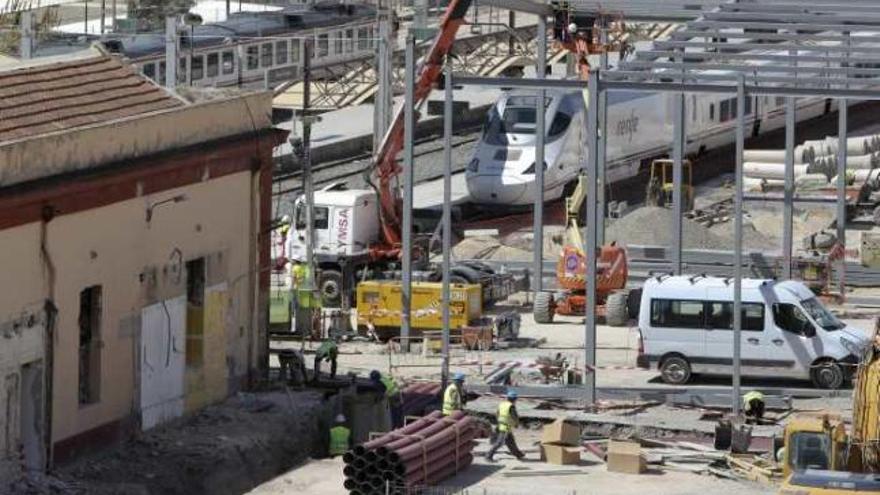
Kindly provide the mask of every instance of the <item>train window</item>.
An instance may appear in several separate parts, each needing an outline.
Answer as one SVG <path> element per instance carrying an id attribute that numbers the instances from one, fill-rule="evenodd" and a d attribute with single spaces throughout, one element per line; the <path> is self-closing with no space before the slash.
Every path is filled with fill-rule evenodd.
<path id="1" fill-rule="evenodd" d="M 369 45 L 368 34 L 368 28 L 358 28 L 358 50 L 361 51 L 367 50 Z"/>
<path id="2" fill-rule="evenodd" d="M 187 59 L 181 56 L 179 59 L 178 71 L 177 78 L 180 83 L 186 82 L 187 78 L 186 76 L 187 72 Z"/>
<path id="3" fill-rule="evenodd" d="M 280 65 L 287 64 L 288 60 L 288 50 L 287 45 L 289 43 L 285 40 L 277 41 L 275 45 L 275 61 L 276 65 Z"/>
<path id="4" fill-rule="evenodd" d="M 334 43 L 334 54 L 338 55 L 343 53 L 343 44 L 344 40 L 342 31 L 338 31 L 334 33 L 335 42 Z"/>
<path id="5" fill-rule="evenodd" d="M 318 45 L 317 56 L 322 57 L 327 57 L 329 53 L 329 33 L 319 34 L 318 41 Z"/>
<path id="6" fill-rule="evenodd" d="M 212 78 L 218 76 L 219 72 L 219 53 L 214 52 L 207 55 L 207 77 Z"/>
<path id="7" fill-rule="evenodd" d="M 562 112 L 557 112 L 552 121 L 549 131 L 549 137 L 551 140 L 562 135 L 568 128 L 571 122 L 571 116 L 566 114 Z"/>
<path id="8" fill-rule="evenodd" d="M 776 106 L 779 107 L 783 106 L 785 102 L 785 99 L 786 98 L 777 96 L 776 99 Z"/>
<path id="9" fill-rule="evenodd" d="M 259 46 L 248 46 L 246 54 L 247 58 L 247 70 L 254 70 L 259 68 Z"/>
<path id="10" fill-rule="evenodd" d="M 354 51 L 354 29 L 348 29 L 345 33 L 345 50 L 348 54 Z"/>
<path id="11" fill-rule="evenodd" d="M 235 60 L 234 55 L 232 51 L 222 51 L 222 74 L 230 74 L 234 73 L 235 67 Z"/>
<path id="12" fill-rule="evenodd" d="M 143 75 L 151 79 L 155 80 L 155 64 L 151 63 L 148 63 L 143 65 L 142 71 Z"/>
<path id="13" fill-rule="evenodd" d="M 166 80 L 166 64 L 164 61 L 160 61 L 158 65 L 158 73 L 157 82 L 163 85 L 165 84 Z"/>
<path id="14" fill-rule="evenodd" d="M 261 49 L 261 67 L 265 68 L 267 67 L 271 67 L 273 63 L 273 45 L 271 42 L 262 44 Z"/>
<path id="15" fill-rule="evenodd" d="M 377 44 L 376 37 L 375 29 L 370 27 L 369 32 L 370 42 L 370 46 L 371 48 L 375 48 Z"/>
<path id="16" fill-rule="evenodd" d="M 201 55 L 197 55 L 192 57 L 191 62 L 192 80 L 201 80 L 204 76 L 204 57 Z"/>
<path id="17" fill-rule="evenodd" d="M 737 111 L 736 98 L 732 99 L 728 99 L 721 102 L 720 111 L 720 122 L 726 122 L 735 119 L 737 116 Z"/>
<path id="18" fill-rule="evenodd" d="M 714 121 L 715 117 L 715 105 L 714 103 L 709 105 L 709 117 L 710 121 Z"/>
<path id="19" fill-rule="evenodd" d="M 752 114 L 753 104 L 753 98 L 749 97 L 745 97 L 745 108 L 744 115 L 750 115 Z"/>
<path id="20" fill-rule="evenodd" d="M 696 122 L 698 117 L 698 113 L 696 95 L 692 95 L 691 100 L 691 118 L 692 122 Z"/>
<path id="21" fill-rule="evenodd" d="M 290 45 L 291 50 L 290 55 L 290 59 L 291 63 L 298 63 L 300 59 L 300 41 L 297 39 L 292 39 Z"/>

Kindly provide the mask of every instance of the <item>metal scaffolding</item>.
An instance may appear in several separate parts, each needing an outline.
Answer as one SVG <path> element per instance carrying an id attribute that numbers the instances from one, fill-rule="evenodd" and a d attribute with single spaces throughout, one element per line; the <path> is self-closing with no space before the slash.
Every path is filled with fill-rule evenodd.
<path id="1" fill-rule="evenodd" d="M 588 91 L 588 197 L 597 198 L 597 178 L 605 166 L 604 154 L 599 153 L 599 137 L 605 130 L 599 111 L 601 95 L 620 90 L 669 93 L 675 94 L 674 122 L 675 238 L 673 259 L 678 270 L 681 265 L 682 160 L 685 143 L 685 94 L 702 93 L 735 95 L 736 121 L 736 170 L 734 266 L 734 385 L 731 398 L 734 411 L 739 412 L 739 362 L 742 321 L 741 308 L 742 258 L 742 216 L 745 197 L 742 186 L 746 100 L 759 94 L 786 97 L 786 163 L 784 204 L 785 263 L 791 266 L 791 210 L 798 199 L 793 193 L 794 110 L 796 98 L 828 98 L 839 102 L 839 141 L 847 139 L 847 99 L 880 100 L 880 58 L 870 56 L 879 48 L 880 14 L 873 0 L 821 0 L 812 5 L 792 0 L 761 0 L 748 2 L 679 2 L 701 6 L 697 14 L 668 40 L 655 42 L 651 50 L 637 52 L 634 60 L 620 62 L 615 69 L 593 71 L 588 81 L 496 78 L 455 76 L 446 84 L 541 90 L 555 88 Z M 596 201 L 588 201 L 584 250 L 586 254 L 585 397 L 588 406 L 595 402 L 596 287 L 598 222 Z M 583 12 L 600 4 L 604 12 L 620 12 L 625 19 L 658 17 L 667 20 L 681 13 L 664 2 L 604 0 L 600 2 L 572 1 L 573 8 Z M 846 203 L 845 188 L 846 146 L 839 146 L 836 206 L 839 243 L 845 243 Z M 520 0 L 516 3 L 540 11 L 536 3 Z M 547 131 L 539 126 L 536 132 L 540 135 Z"/>

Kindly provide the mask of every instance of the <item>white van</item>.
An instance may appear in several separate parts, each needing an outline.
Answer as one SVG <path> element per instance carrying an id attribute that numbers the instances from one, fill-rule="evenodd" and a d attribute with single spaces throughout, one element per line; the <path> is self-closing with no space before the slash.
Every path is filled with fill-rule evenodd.
<path id="1" fill-rule="evenodd" d="M 794 281 L 743 279 L 742 286 L 741 372 L 743 376 L 764 377 L 784 377 L 809 379 L 819 388 L 839 388 L 849 379 L 863 347 L 869 342 L 861 331 L 847 326 L 830 313 L 804 284 Z M 693 374 L 731 375 L 733 367 L 733 279 L 701 276 L 666 276 L 647 279 L 641 298 L 639 317 L 640 340 L 638 366 L 647 369 L 658 368 L 666 384 L 682 384 L 688 382 Z"/>

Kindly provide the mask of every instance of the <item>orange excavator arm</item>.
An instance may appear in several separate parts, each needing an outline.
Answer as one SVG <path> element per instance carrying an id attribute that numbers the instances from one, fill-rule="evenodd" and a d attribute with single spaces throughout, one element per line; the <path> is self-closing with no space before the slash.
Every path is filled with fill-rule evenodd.
<path id="1" fill-rule="evenodd" d="M 397 157 L 404 144 L 404 109 L 402 105 L 395 114 L 375 156 L 373 169 L 376 177 L 380 207 L 380 222 L 383 240 L 383 245 L 371 248 L 374 259 L 395 257 L 400 253 L 401 233 L 401 202 L 395 181 L 402 169 L 397 163 Z M 414 90 L 414 108 L 419 109 L 428 98 L 433 87 L 442 74 L 444 62 L 453 45 L 458 29 L 464 22 L 465 15 L 471 5 L 471 0 L 451 0 L 447 8 L 439 27 L 439 32 L 418 73 Z"/>

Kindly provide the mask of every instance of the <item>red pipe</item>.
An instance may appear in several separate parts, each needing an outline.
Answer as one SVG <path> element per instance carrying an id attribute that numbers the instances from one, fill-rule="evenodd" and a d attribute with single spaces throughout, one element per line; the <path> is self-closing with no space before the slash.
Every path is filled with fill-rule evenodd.
<path id="1" fill-rule="evenodd" d="M 471 453 L 476 444 L 472 438 L 459 445 L 451 444 L 428 454 L 424 463 L 421 457 L 410 460 L 410 462 L 398 464 L 398 467 L 402 467 L 402 473 L 398 472 L 403 475 L 408 475 L 412 473 L 424 469 L 421 467 L 425 464 L 431 466 L 445 463 L 446 459 L 453 458 L 457 451 L 461 455 L 462 452 Z"/>
<path id="2" fill-rule="evenodd" d="M 448 477 L 456 472 L 456 466 L 458 466 L 458 472 L 467 467 L 473 460 L 472 452 L 466 451 L 460 454 L 457 464 L 456 459 L 452 458 L 447 462 L 430 466 L 425 470 L 420 470 L 405 476 L 406 484 L 410 486 L 417 484 L 431 484 L 444 479 Z"/>
<path id="3" fill-rule="evenodd" d="M 420 438 L 427 438 L 445 429 L 450 427 L 453 422 L 457 422 L 460 418 L 464 417 L 463 411 L 456 411 L 451 415 L 441 420 L 435 421 L 428 426 L 411 433 L 408 437 L 399 439 L 383 446 L 390 451 L 397 451 L 408 445 L 419 442 Z"/>
<path id="4" fill-rule="evenodd" d="M 426 428 L 424 435 L 425 439 L 424 442 L 412 442 L 403 448 L 396 449 L 394 453 L 390 457 L 392 461 L 409 459 L 415 456 L 422 455 L 426 451 L 430 451 L 441 447 L 446 444 L 453 443 L 456 441 L 456 436 L 460 437 L 471 430 L 475 430 L 475 423 L 473 419 L 468 417 L 460 421 L 445 424 L 446 428 L 439 430 L 432 435 L 428 435 Z"/>
<path id="5" fill-rule="evenodd" d="M 394 441 L 396 439 L 390 434 L 402 434 L 407 435 L 419 430 L 432 423 L 433 421 L 442 417 L 441 412 L 435 411 L 427 416 L 415 421 L 404 427 L 388 433 L 372 441 L 359 445 L 355 447 L 355 454 L 361 455 L 366 452 L 385 445 Z"/>
<path id="6" fill-rule="evenodd" d="M 431 474 L 426 481 L 425 484 L 430 485 L 434 485 L 468 468 L 473 463 L 473 456 L 470 453 L 459 460 L 458 466 L 451 464 L 446 467 Z"/>

